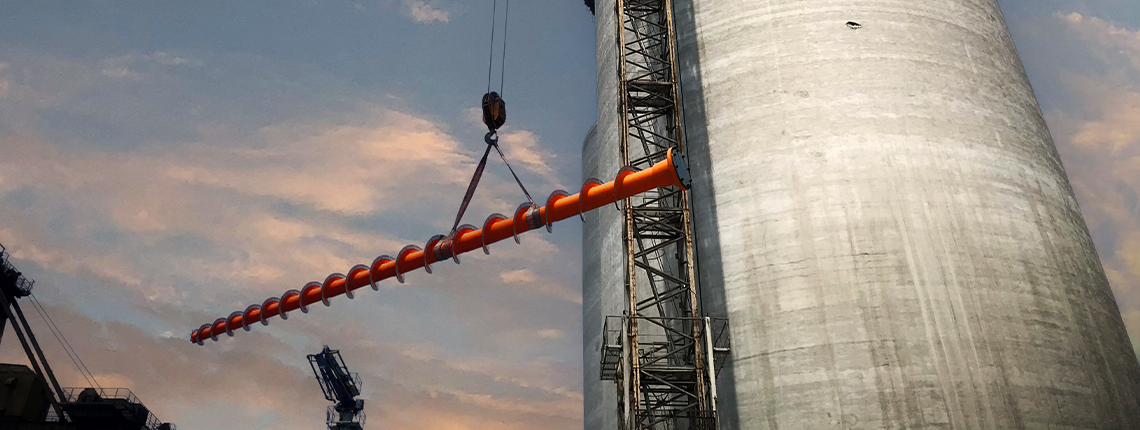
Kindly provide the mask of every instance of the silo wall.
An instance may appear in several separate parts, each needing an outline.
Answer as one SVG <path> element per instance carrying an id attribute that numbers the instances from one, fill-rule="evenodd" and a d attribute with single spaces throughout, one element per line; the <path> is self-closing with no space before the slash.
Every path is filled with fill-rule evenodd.
<path id="1" fill-rule="evenodd" d="M 1140 371 L 1107 280 L 1035 98 L 995 0 L 677 0 L 677 26 L 689 153 L 694 179 L 692 197 L 699 266 L 706 310 L 726 312 L 731 321 L 732 369 L 721 378 L 723 429 L 928 428 L 1140 428 Z M 613 6 L 598 2 L 599 68 L 611 39 L 602 38 Z M 599 117 L 608 96 L 599 90 Z"/>
<path id="2" fill-rule="evenodd" d="M 611 206 L 584 213 L 583 242 L 583 327 L 584 423 L 586 429 L 618 429 L 616 385 L 612 382 L 600 380 L 600 352 L 603 341 L 604 318 L 609 315 L 621 315 L 623 307 L 624 251 L 622 244 L 622 215 Z M 601 179 L 611 177 L 618 169 L 619 161 L 615 146 L 604 146 L 595 126 L 588 135 L 583 148 L 583 179 L 594 177 Z"/>

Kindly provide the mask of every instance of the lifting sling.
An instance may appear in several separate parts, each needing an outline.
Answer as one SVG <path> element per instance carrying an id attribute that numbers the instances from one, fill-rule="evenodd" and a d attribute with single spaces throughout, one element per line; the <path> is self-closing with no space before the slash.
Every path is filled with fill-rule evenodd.
<path id="1" fill-rule="evenodd" d="M 509 16 L 509 0 L 507 0 L 504 22 L 501 75 L 501 79 L 499 92 L 491 91 L 490 87 L 492 74 L 494 40 L 495 28 L 495 18 L 497 7 L 497 1 L 495 2 L 492 17 L 491 44 L 491 50 L 489 54 L 488 81 L 487 93 L 483 97 L 481 103 L 483 122 L 489 130 L 484 139 L 487 147 L 477 166 L 460 206 L 451 230 L 446 240 L 453 240 L 461 220 L 471 200 L 483 173 L 491 148 L 494 147 L 508 168 L 516 182 L 520 187 L 532 207 L 537 207 L 533 200 L 507 160 L 498 145 L 498 139 L 497 130 L 504 125 L 506 117 L 505 102 L 500 95 L 503 89 L 505 81 L 505 75 L 506 21 Z"/>

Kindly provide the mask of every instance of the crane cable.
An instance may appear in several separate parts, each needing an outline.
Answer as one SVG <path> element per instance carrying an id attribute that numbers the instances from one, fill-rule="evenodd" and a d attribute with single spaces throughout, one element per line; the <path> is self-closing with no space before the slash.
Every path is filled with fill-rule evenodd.
<path id="1" fill-rule="evenodd" d="M 532 207 L 537 207 L 533 199 L 509 163 L 498 144 L 497 128 L 491 130 L 484 136 L 487 147 L 477 166 L 464 197 L 448 237 L 449 240 L 453 238 L 476 189 L 486 165 L 490 150 L 493 146 L 498 153 L 529 202 Z M 507 35 L 507 25 L 509 21 L 509 0 L 505 0 L 505 10 L 503 34 L 502 38 L 499 98 L 504 93 L 505 81 L 505 64 Z M 491 27 L 491 35 L 488 64 L 487 94 L 491 94 L 491 85 L 493 74 L 493 60 L 497 10 L 497 0 L 494 0 Z"/>
<path id="2" fill-rule="evenodd" d="M 94 375 L 90 371 L 74 349 L 66 339 L 61 331 L 50 316 L 47 311 L 35 296 L 34 294 L 30 294 L 32 304 L 47 326 L 71 360 L 88 383 L 98 388 L 102 389 L 101 385 L 97 382 Z"/>
<path id="3" fill-rule="evenodd" d="M 491 93 L 491 86 L 492 78 L 495 30 L 497 26 L 497 0 L 494 0 L 491 27 L 491 36 L 488 63 L 487 93 Z M 505 8 L 504 27 L 502 41 L 501 56 L 500 79 L 500 86 L 498 94 L 504 94 L 505 74 L 506 41 L 507 27 L 509 20 L 509 0 L 505 0 Z"/>

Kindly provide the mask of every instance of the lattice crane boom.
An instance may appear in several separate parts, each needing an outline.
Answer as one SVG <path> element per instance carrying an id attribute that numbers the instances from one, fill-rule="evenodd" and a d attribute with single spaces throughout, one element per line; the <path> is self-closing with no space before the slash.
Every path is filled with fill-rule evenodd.
<path id="1" fill-rule="evenodd" d="M 364 401 L 354 398 L 360 394 L 361 381 L 358 375 L 349 371 L 340 354 L 339 350 L 331 350 L 326 344 L 320 353 L 309 355 L 308 360 L 321 387 L 326 399 L 336 403 L 329 406 L 327 414 L 327 425 L 330 430 L 361 430 L 367 416 L 363 413 Z"/>

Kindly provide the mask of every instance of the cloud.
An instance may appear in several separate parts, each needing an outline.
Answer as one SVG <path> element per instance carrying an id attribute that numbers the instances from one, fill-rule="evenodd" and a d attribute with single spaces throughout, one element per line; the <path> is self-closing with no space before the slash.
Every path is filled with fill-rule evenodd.
<path id="1" fill-rule="evenodd" d="M 73 309 L 49 306 L 47 310 L 101 385 L 106 388 L 130 388 L 156 416 L 187 430 L 203 430 L 259 422 L 280 430 L 309 429 L 323 425 L 325 402 L 305 357 L 325 344 L 338 348 L 351 371 L 361 373 L 363 398 L 370 425 L 393 430 L 424 430 L 444 428 L 474 428 L 571 430 L 581 428 L 581 395 L 577 387 L 581 374 L 565 366 L 539 360 L 517 363 L 491 358 L 456 358 L 427 343 L 372 342 L 363 332 L 352 328 L 298 324 L 293 330 L 303 332 L 306 340 L 287 343 L 272 336 L 244 334 L 240 344 L 222 342 L 201 347 L 186 343 L 183 339 L 149 335 L 125 323 L 92 321 Z M 62 386 L 79 387 L 88 385 L 56 343 L 43 338 L 51 333 L 34 315 L 29 317 Z M 0 350 L 0 361 L 24 363 L 18 347 Z"/>
<path id="2" fill-rule="evenodd" d="M 555 279 L 559 263 L 571 257 L 540 231 L 491 247 L 492 255 L 465 254 L 462 266 L 442 262 L 434 274 L 410 273 L 406 284 L 383 282 L 380 293 L 362 289 L 354 302 L 335 297 L 331 310 L 315 305 L 310 313 L 200 347 L 187 342 L 189 329 L 287 290 L 415 243 L 448 228 L 477 156 L 453 136 L 449 126 L 427 116 L 376 104 L 377 96 L 297 108 L 300 114 L 271 121 L 211 122 L 171 109 L 178 122 L 195 131 L 178 138 L 143 136 L 136 145 L 118 146 L 88 140 L 96 133 L 54 134 L 62 124 L 43 124 L 44 110 L 76 112 L 75 117 L 96 122 L 107 117 L 129 117 L 122 129 L 154 125 L 130 111 L 167 109 L 141 96 L 127 108 L 92 95 L 160 91 L 172 98 L 199 98 L 194 88 L 156 83 L 182 83 L 177 74 L 203 64 L 188 56 L 159 53 L 114 56 L 104 60 L 20 60 L 16 75 L 36 78 L 13 85 L 14 103 L 0 106 L 19 115 L 0 115 L 0 220 L 0 237 L 18 266 L 37 280 L 37 292 L 97 376 L 108 383 L 128 385 L 160 416 L 186 430 L 235 427 L 312 428 L 320 425 L 325 407 L 304 357 L 325 343 L 342 348 L 351 367 L 365 376 L 369 421 L 396 430 L 439 428 L 581 428 L 581 380 L 577 341 L 578 289 Z M 511 212 L 522 196 L 504 169 L 488 171 L 469 212 L 479 223 L 489 212 Z M 550 162 L 536 134 L 515 130 L 520 170 L 534 174 Z M 82 384 L 78 372 L 56 369 L 70 386 Z M 0 349 L 0 359 L 18 359 L 18 350 Z M 59 368 L 65 353 L 47 352 Z M 571 354 L 570 364 L 551 358 Z"/>
<path id="3" fill-rule="evenodd" d="M 508 284 L 528 283 L 536 281 L 537 277 L 532 271 L 525 269 L 502 272 L 500 276 L 501 281 Z"/>
<path id="4" fill-rule="evenodd" d="M 554 155 L 542 149 L 537 135 L 529 131 L 506 128 L 501 134 L 500 143 L 509 161 L 521 164 L 529 171 L 541 177 L 549 183 L 558 184 L 557 175 L 551 165 L 555 158 Z"/>
<path id="5" fill-rule="evenodd" d="M 1140 120 L 1140 41 L 1140 31 L 1117 26 L 1103 19 L 1074 12 L 1056 15 L 1084 50 L 1101 62 L 1097 64 L 1063 63 L 1062 75 L 1066 76 L 1065 89 L 1075 102 L 1047 113 L 1046 118 L 1080 203 L 1128 329 L 1134 339 L 1140 338 L 1140 246 Z"/>
<path id="6" fill-rule="evenodd" d="M 0 63 L 0 98 L 3 98 L 7 96 L 9 91 L 10 83 L 6 75 L 8 65 L 4 63 Z"/>
<path id="7" fill-rule="evenodd" d="M 104 59 L 101 63 L 101 74 L 106 77 L 115 78 L 138 78 L 146 71 L 151 71 L 156 68 L 161 67 L 166 68 L 183 66 L 198 67 L 204 66 L 204 61 L 187 56 L 177 55 L 161 51 L 148 54 L 126 54 Z"/>
<path id="8" fill-rule="evenodd" d="M 1140 70 L 1140 31 L 1122 28 L 1100 18 L 1092 16 L 1088 17 L 1076 12 L 1057 15 L 1066 24 L 1069 30 L 1080 38 L 1103 61 L 1110 64 L 1115 64 L 1122 60 L 1135 70 Z"/>
<path id="9" fill-rule="evenodd" d="M 407 9 L 409 14 L 415 22 L 423 24 L 440 23 L 445 23 L 449 22 L 450 16 L 449 12 L 438 7 L 430 4 L 422 0 L 405 0 L 404 4 Z"/>

